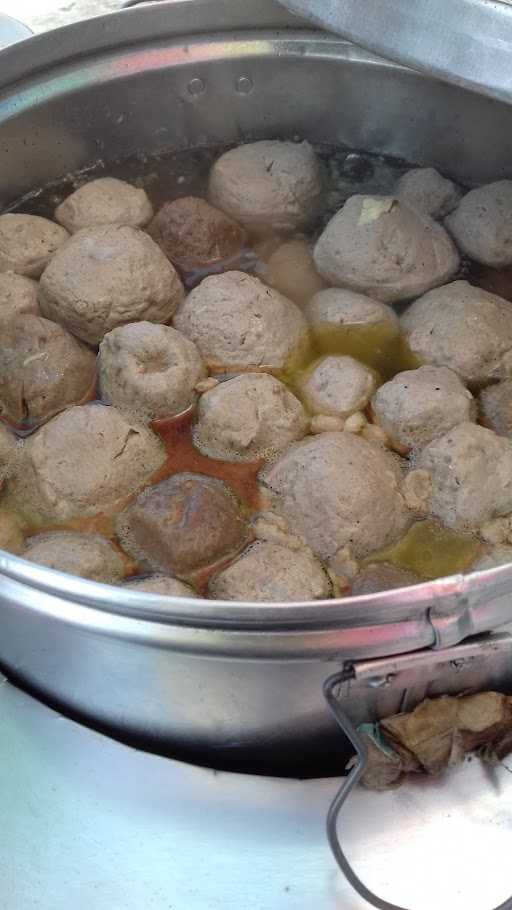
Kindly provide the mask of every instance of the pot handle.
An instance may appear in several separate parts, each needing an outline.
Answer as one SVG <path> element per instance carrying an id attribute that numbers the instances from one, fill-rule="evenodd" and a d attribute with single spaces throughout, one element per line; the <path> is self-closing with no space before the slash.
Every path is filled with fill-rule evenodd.
<path id="1" fill-rule="evenodd" d="M 328 705 L 338 724 L 356 751 L 356 759 L 349 773 L 335 797 L 328 811 L 326 827 L 329 844 L 340 869 L 352 887 L 366 902 L 379 910 L 407 910 L 381 898 L 368 889 L 356 874 L 344 853 L 338 835 L 337 824 L 340 813 L 350 793 L 361 778 L 367 766 L 368 752 L 366 745 L 354 725 L 341 708 L 336 692 L 340 685 L 353 677 L 353 670 L 346 669 L 329 677 L 324 683 L 323 692 Z M 510 897 L 493 910 L 512 910 L 512 897 Z"/>

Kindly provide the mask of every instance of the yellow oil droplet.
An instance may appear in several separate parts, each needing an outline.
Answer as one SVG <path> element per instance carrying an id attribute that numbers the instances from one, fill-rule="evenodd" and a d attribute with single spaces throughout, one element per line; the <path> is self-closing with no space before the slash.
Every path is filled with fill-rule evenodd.
<path id="1" fill-rule="evenodd" d="M 414 524 L 400 541 L 365 560 L 363 564 L 371 564 L 377 562 L 386 562 L 430 580 L 467 571 L 475 561 L 482 549 L 482 543 L 472 534 L 445 528 L 432 521 L 423 521 Z"/>

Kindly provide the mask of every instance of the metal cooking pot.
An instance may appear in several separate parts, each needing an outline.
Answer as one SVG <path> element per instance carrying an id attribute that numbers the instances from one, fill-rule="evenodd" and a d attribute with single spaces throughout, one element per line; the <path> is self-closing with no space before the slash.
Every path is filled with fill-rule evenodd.
<path id="1" fill-rule="evenodd" d="M 252 5 L 243 0 L 177 0 L 139 7 L 39 36 L 2 52 L 0 72 L 0 204 L 5 207 L 29 191 L 102 158 L 115 159 L 133 153 L 298 134 L 314 142 L 340 143 L 434 165 L 466 185 L 512 175 L 512 107 L 446 84 L 378 58 L 328 34 L 306 27 L 269 0 Z M 70 577 L 0 553 L 0 664 L 6 673 L 82 719 L 160 751 L 226 766 L 242 765 L 300 773 L 301 761 L 327 756 L 339 761 L 339 735 L 321 694 L 324 679 L 350 661 L 424 649 L 450 647 L 470 635 L 498 627 L 512 618 L 512 567 L 435 581 L 402 591 L 316 603 L 257 604 L 188 600 L 139 594 Z"/>

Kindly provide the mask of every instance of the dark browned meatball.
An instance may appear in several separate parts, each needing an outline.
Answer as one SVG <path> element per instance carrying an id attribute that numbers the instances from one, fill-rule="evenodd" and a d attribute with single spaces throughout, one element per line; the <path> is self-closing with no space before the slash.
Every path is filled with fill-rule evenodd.
<path id="1" fill-rule="evenodd" d="M 249 530 L 234 495 L 221 480 L 194 473 L 179 473 L 143 491 L 118 519 L 118 531 L 125 547 L 134 557 L 154 570 L 184 577 L 200 568 L 211 564 L 232 553 L 236 553 L 248 540 Z"/>

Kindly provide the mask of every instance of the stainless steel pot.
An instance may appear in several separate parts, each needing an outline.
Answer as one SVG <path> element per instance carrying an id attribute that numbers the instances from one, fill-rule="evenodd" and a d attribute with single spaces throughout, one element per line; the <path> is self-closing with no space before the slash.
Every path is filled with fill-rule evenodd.
<path id="1" fill-rule="evenodd" d="M 434 165 L 459 180 L 470 184 L 512 174 L 512 108 L 387 62 L 327 34 L 312 30 L 268 0 L 253 6 L 244 0 L 178 0 L 136 8 L 34 38 L 2 53 L 0 72 L 0 202 L 5 206 L 32 189 L 97 161 L 131 154 L 264 137 L 287 137 L 298 134 L 316 142 L 342 143 Z M 451 646 L 470 635 L 494 628 L 512 619 L 512 568 L 505 567 L 469 576 L 444 579 L 402 591 L 322 603 L 256 605 L 184 600 L 137 594 L 68 577 L 2 553 L 0 557 L 0 663 L 6 672 L 79 717 L 161 750 L 225 765 L 246 762 L 266 768 L 300 770 L 300 758 L 336 756 L 336 727 L 323 701 L 322 684 L 327 676 L 352 660 Z"/>

